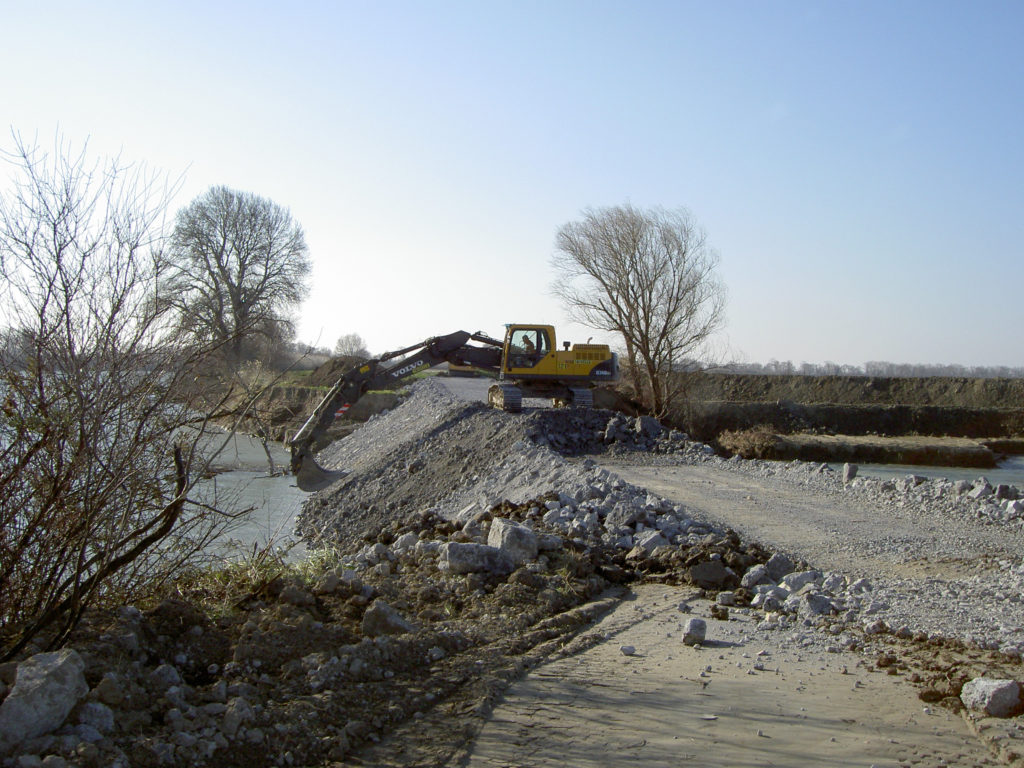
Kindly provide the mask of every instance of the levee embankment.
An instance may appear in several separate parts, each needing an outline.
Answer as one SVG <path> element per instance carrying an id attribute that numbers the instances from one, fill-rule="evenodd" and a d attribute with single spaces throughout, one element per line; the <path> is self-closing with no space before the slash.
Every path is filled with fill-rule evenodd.
<path id="1" fill-rule="evenodd" d="M 686 402 L 673 417 L 696 437 L 715 444 L 720 450 L 750 458 L 856 461 L 986 467 L 995 466 L 1000 454 L 1021 452 L 1024 442 L 1024 379 L 900 378 L 838 376 L 778 376 L 735 374 L 699 374 L 688 380 Z"/>

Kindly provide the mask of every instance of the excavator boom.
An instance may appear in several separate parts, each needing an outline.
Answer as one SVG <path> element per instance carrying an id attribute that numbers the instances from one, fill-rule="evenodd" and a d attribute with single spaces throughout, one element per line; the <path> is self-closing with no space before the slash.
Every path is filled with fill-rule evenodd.
<path id="1" fill-rule="evenodd" d="M 557 405 L 592 406 L 592 386 L 614 382 L 618 377 L 617 356 L 605 345 L 563 343 L 564 350 L 557 349 L 554 327 L 545 325 L 508 324 L 504 341 L 483 334 L 459 331 L 388 353 L 348 370 L 332 387 L 303 426 L 289 442 L 291 450 L 291 467 L 300 488 L 307 491 L 319 490 L 339 478 L 345 473 L 328 471 L 319 466 L 313 457 L 314 447 L 332 424 L 338 412 L 345 410 L 369 390 L 399 381 L 420 371 L 444 362 L 458 366 L 468 366 L 495 374 L 499 380 L 488 390 L 488 401 L 494 406 L 513 413 L 520 410 L 523 396 L 550 398 Z"/>
<path id="2" fill-rule="evenodd" d="M 345 473 L 328 471 L 319 466 L 313 456 L 314 446 L 332 424 L 338 411 L 354 403 L 368 391 L 403 379 L 417 372 L 445 362 L 467 365 L 497 372 L 500 367 L 502 342 L 479 332 L 472 334 L 462 330 L 447 335 L 430 338 L 421 343 L 388 353 L 349 370 L 332 386 L 302 427 L 289 441 L 291 452 L 291 468 L 301 489 L 308 491 L 318 490 L 340 478 Z M 486 345 L 478 346 L 467 344 L 472 340 Z"/>

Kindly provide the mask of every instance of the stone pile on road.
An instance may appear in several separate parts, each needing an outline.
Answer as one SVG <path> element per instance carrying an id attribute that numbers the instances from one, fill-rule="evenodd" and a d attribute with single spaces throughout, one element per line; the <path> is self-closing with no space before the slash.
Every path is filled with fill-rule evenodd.
<path id="1" fill-rule="evenodd" d="M 826 463 L 795 461 L 785 463 L 690 454 L 671 458 L 673 462 L 698 463 L 771 481 L 798 486 L 826 502 L 831 498 L 837 503 L 871 507 L 913 522 L 923 535 L 879 537 L 850 550 L 856 556 L 909 564 L 932 561 L 960 563 L 954 577 L 937 578 L 923 584 L 919 578 L 904 578 L 884 573 L 872 578 L 872 599 L 866 602 L 840 600 L 841 606 L 854 605 L 876 624 L 911 630 L 912 637 L 956 638 L 985 649 L 1024 657 L 1024 548 L 1015 549 L 1011 542 L 1022 540 L 1023 521 L 1014 510 L 1024 494 L 1013 485 L 993 485 L 983 477 L 971 482 L 927 478 L 912 474 L 891 480 L 857 474 L 847 482 Z M 994 539 L 1003 544 L 1008 556 L 980 559 L 975 553 L 992 549 Z M 637 460 L 656 465 L 664 462 L 659 456 L 637 454 Z M 992 529 L 1006 529 L 1005 537 Z"/>

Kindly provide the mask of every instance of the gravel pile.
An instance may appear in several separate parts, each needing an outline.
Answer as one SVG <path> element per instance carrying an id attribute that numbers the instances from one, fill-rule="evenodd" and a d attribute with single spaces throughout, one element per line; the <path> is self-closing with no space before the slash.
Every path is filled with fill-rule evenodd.
<path id="1" fill-rule="evenodd" d="M 684 433 L 664 431 L 653 418 L 627 419 L 611 412 L 586 409 L 546 409 L 515 415 L 493 410 L 482 404 L 457 401 L 439 384 L 426 380 L 414 385 L 412 393 L 397 409 L 370 420 L 363 428 L 319 453 L 318 462 L 327 469 L 348 471 L 348 476 L 314 496 L 305 504 L 297 526 L 298 533 L 314 545 L 350 544 L 372 536 L 397 516 L 429 509 L 452 519 L 508 501 L 520 503 L 553 491 L 573 496 L 592 485 L 608 482 L 591 466 L 583 467 L 565 457 L 605 450 L 650 452 L 654 454 L 709 454 L 709 447 L 688 442 Z"/>
<path id="2" fill-rule="evenodd" d="M 111 621 L 87 622 L 73 649 L 0 666 L 0 758 L 4 767 L 40 765 L 321 765 L 393 746 L 392 764 L 442 765 L 467 741 L 506 682 L 565 648 L 570 639 L 617 599 L 605 590 L 637 579 L 691 585 L 715 601 L 710 615 L 722 619 L 737 611 L 756 618 L 754 633 L 771 632 L 792 647 L 824 651 L 856 650 L 877 655 L 877 667 L 913 669 L 932 700 L 956 705 L 969 676 L 1019 677 L 1019 655 L 1024 649 L 1024 572 L 1017 488 L 907 478 L 898 482 L 845 477 L 819 464 L 721 460 L 707 447 L 646 419 L 587 409 L 542 410 L 510 415 L 454 400 L 436 381 L 417 384 L 405 402 L 320 454 L 321 464 L 349 475 L 306 502 L 299 530 L 312 543 L 336 549 L 341 565 L 318 573 L 315 581 L 276 577 L 231 602 L 229 612 L 211 616 L 186 599 L 168 600 L 145 613 L 127 607 Z M 817 570 L 797 553 L 772 552 L 600 467 L 606 453 L 641 463 L 707 464 L 803 488 L 823 503 L 846 500 L 912 513 L 922 526 L 950 531 L 923 553 L 917 538 L 875 538 L 876 554 L 901 563 L 926 555 L 957 557 L 981 532 L 999 532 L 1007 557 L 975 564 L 964 579 L 901 579 Z M 958 650 L 951 638 L 973 639 L 976 649 L 936 666 L 936 655 Z M 683 637 L 700 644 L 700 621 L 688 621 Z M 1018 660 L 981 651 L 976 648 L 1008 651 Z"/>
<path id="3" fill-rule="evenodd" d="M 416 386 L 411 397 L 393 412 L 379 418 L 320 456 L 325 467 L 353 469 L 350 476 L 306 504 L 300 531 L 313 542 L 353 544 L 370 537 L 395 515 L 430 510 L 461 525 L 504 501 L 519 505 L 549 494 L 553 498 L 532 519 L 590 546 L 604 546 L 627 552 L 640 545 L 649 553 L 659 546 L 690 548 L 704 536 L 725 534 L 708 520 L 696 521 L 687 510 L 622 481 L 580 455 L 626 457 L 633 463 L 705 464 L 800 487 L 824 501 L 838 499 L 900 513 L 920 526 L 920 534 L 864 536 L 851 520 L 850 546 L 857 556 L 896 563 L 963 560 L 963 576 L 955 578 L 899 578 L 888 572 L 823 573 L 804 590 L 820 593 L 823 599 L 799 600 L 777 591 L 754 606 L 770 615 L 768 626 L 785 628 L 804 623 L 834 624 L 838 616 L 849 626 L 879 628 L 878 624 L 902 634 L 960 638 L 982 647 L 1024 655 L 1024 493 L 1011 486 L 993 486 L 981 478 L 973 484 L 909 476 L 904 479 L 846 478 L 823 464 L 796 461 L 788 463 L 718 458 L 708 446 L 688 440 L 686 434 L 662 429 L 654 419 L 633 418 L 594 409 L 544 409 L 513 416 L 454 400 L 441 385 L 427 381 Z M 998 529 L 1006 555 L 977 559 L 977 551 L 992 552 L 992 528 Z M 785 590 L 776 578 L 772 588 Z M 797 560 L 805 553 L 789 552 Z"/>
<path id="4" fill-rule="evenodd" d="M 863 531 L 857 520 L 849 519 L 849 554 L 876 563 L 874 572 L 847 575 L 847 581 L 867 574 L 873 587 L 871 600 L 859 607 L 872 621 L 881 620 L 890 629 L 931 637 L 956 638 L 980 647 L 1024 656 L 1024 517 L 1021 513 L 1021 489 L 1008 485 L 992 486 L 983 476 L 972 482 L 929 479 L 911 474 L 898 480 L 856 476 L 856 467 L 849 467 L 847 477 L 822 463 L 794 461 L 785 464 L 760 460 L 727 459 L 690 453 L 674 458 L 673 462 L 700 463 L 800 488 L 825 503 L 850 504 L 896 518 L 912 533 L 902 535 Z M 920 576 L 905 579 L 876 566 L 881 561 L 912 568 L 922 563 Z M 631 460 L 649 464 L 665 463 L 659 456 L 635 454 Z M 944 575 L 928 575 L 928 564 L 944 564 Z"/>

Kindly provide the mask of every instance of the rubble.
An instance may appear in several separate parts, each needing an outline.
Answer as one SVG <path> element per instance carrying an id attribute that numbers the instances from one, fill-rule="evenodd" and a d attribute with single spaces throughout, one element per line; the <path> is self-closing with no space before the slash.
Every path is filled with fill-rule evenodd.
<path id="1" fill-rule="evenodd" d="M 75 705 L 88 691 L 83 671 L 85 665 L 80 655 L 74 649 L 65 649 L 57 652 L 36 654 L 18 665 L 14 686 L 0 705 L 0 753 L 25 741 L 50 732 L 61 726 Z"/>
<path id="2" fill-rule="evenodd" d="M 995 717 L 1006 718 L 1020 713 L 1022 708 L 1021 687 L 1016 680 L 976 678 L 964 684 L 960 697 L 967 709 L 973 712 L 980 712 Z"/>
<path id="3" fill-rule="evenodd" d="M 709 448 L 649 420 L 583 408 L 534 411 L 514 416 L 453 400 L 435 385 L 424 381 L 406 402 L 320 454 L 326 468 L 346 467 L 347 476 L 306 503 L 299 530 L 333 559 L 304 577 L 283 574 L 256 584 L 219 616 L 195 608 L 202 595 L 188 590 L 142 613 L 131 608 L 95 624 L 80 643 L 83 683 L 61 718 L 0 755 L 90 765 L 295 765 L 337 763 L 374 744 L 403 743 L 402 763 L 429 753 L 436 764 L 463 740 L 507 682 L 556 651 L 618 599 L 620 585 L 639 580 L 690 585 L 715 600 L 713 615 L 754 617 L 756 632 L 787 633 L 795 644 L 847 649 L 902 641 L 929 644 L 935 637 L 912 640 L 918 629 L 886 624 L 892 594 L 858 575 L 826 571 L 697 519 L 688 510 L 603 470 L 588 454 L 633 455 L 684 463 L 721 462 Z M 819 466 L 797 463 L 784 470 L 804 481 L 811 475 L 840 493 L 943 500 L 969 498 L 973 488 L 910 479 L 890 486 L 859 476 L 845 482 Z M 1005 515 L 1021 494 L 1006 487 L 970 500 Z M 707 624 L 692 616 L 680 635 L 685 645 L 704 644 Z M 768 472 L 767 464 L 730 462 L 742 471 Z M 18 702 L 13 689 L 0 709 L 0 730 L 8 702 Z M 940 692 L 943 703 L 962 694 L 958 688 Z M 623 645 L 626 657 L 643 652 Z"/>

